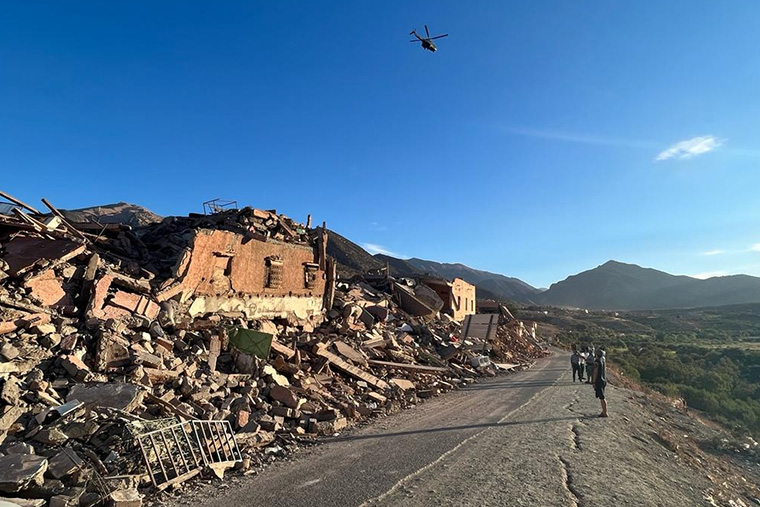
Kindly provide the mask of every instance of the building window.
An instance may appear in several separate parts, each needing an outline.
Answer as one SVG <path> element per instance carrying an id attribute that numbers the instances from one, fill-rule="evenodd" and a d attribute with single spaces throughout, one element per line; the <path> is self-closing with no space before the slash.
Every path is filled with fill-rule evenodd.
<path id="1" fill-rule="evenodd" d="M 282 287 L 283 273 L 283 261 L 278 256 L 266 257 L 265 284 L 265 288 L 277 289 Z"/>
<path id="2" fill-rule="evenodd" d="M 315 263 L 304 263 L 304 272 L 305 288 L 310 289 L 314 289 L 316 286 L 316 282 L 318 274 L 319 265 Z"/>

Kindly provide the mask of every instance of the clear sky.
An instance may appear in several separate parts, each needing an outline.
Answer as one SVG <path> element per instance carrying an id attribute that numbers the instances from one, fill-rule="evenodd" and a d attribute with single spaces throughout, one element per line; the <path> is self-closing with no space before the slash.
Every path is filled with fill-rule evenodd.
<path id="1" fill-rule="evenodd" d="M 162 2 L 3 2 L 0 19 L 0 188 L 32 204 L 46 196 L 62 209 L 122 201 L 141 204 L 162 215 L 200 211 L 202 201 L 221 196 L 304 220 L 308 213 L 359 244 L 396 254 L 464 264 L 517 277 L 541 287 L 614 258 L 681 274 L 760 273 L 760 31 L 760 1 L 614 1 L 323 1 L 184 1 Z M 427 23 L 434 34 L 448 32 L 434 55 L 409 42 L 408 32 Z"/>

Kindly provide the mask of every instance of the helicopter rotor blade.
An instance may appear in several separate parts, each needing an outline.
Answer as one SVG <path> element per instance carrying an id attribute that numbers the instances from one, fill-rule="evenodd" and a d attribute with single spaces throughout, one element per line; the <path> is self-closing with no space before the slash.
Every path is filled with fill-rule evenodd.
<path id="1" fill-rule="evenodd" d="M 430 38 L 430 40 L 438 39 L 441 38 L 446 37 L 450 34 L 446 34 L 442 35 Z"/>
<path id="2" fill-rule="evenodd" d="M 422 41 L 416 39 L 415 40 L 411 40 L 408 42 L 414 43 L 418 43 Z"/>
<path id="3" fill-rule="evenodd" d="M 427 38 L 431 38 L 430 37 L 427 25 L 424 25 L 425 30 Z"/>

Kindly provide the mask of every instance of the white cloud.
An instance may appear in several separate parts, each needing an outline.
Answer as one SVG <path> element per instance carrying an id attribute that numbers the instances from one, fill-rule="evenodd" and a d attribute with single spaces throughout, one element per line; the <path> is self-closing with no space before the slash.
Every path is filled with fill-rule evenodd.
<path id="1" fill-rule="evenodd" d="M 655 145 L 650 142 L 641 140 L 618 138 L 562 131 L 528 128 L 513 127 L 505 129 L 508 133 L 522 136 L 567 142 L 581 144 L 608 146 L 614 146 L 648 148 Z"/>
<path id="2" fill-rule="evenodd" d="M 396 257 L 403 257 L 398 254 L 391 251 L 380 245 L 375 244 L 371 243 L 362 243 L 361 246 L 368 252 L 373 255 L 377 254 L 381 254 Z"/>
<path id="3" fill-rule="evenodd" d="M 725 250 L 719 249 L 716 249 L 707 251 L 701 253 L 701 255 L 706 256 L 710 256 L 719 255 L 725 253 Z"/>
<path id="4" fill-rule="evenodd" d="M 726 272 L 722 271 L 716 271 L 712 272 L 707 272 L 689 275 L 690 276 L 694 278 L 705 280 L 706 279 L 714 277 L 726 276 L 727 274 Z"/>
<path id="5" fill-rule="evenodd" d="M 760 243 L 754 243 L 750 248 L 751 251 L 760 252 Z"/>
<path id="6" fill-rule="evenodd" d="M 706 135 L 684 140 L 674 144 L 657 155 L 655 161 L 663 161 L 673 158 L 682 159 L 686 159 L 707 153 L 716 149 L 724 144 L 724 140 L 715 137 L 711 135 Z"/>

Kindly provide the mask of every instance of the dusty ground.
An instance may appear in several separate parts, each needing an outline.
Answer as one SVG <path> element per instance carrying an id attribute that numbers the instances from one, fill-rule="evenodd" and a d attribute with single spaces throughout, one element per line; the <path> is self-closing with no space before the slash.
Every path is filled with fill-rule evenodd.
<path id="1" fill-rule="evenodd" d="M 301 454 L 292 462 L 281 462 L 254 477 L 238 478 L 177 499 L 181 504 L 238 506 L 249 505 L 453 505 L 683 506 L 703 505 L 757 505 L 752 498 L 759 498 L 760 466 L 738 454 L 715 454 L 704 451 L 705 442 L 726 436 L 717 429 L 675 409 L 666 402 L 627 389 L 608 387 L 611 418 L 598 419 L 599 406 L 589 385 L 571 382 L 564 355 L 540 361 L 533 369 L 456 392 L 328 442 Z"/>
<path id="2" fill-rule="evenodd" d="M 577 384 L 562 380 L 555 388 L 549 389 L 495 427 L 491 428 L 459 450 L 434 463 L 424 470 L 400 482 L 390 491 L 366 503 L 373 505 L 505 505 L 568 505 L 665 506 L 710 505 L 706 494 L 715 487 L 707 477 L 691 467 L 663 444 L 657 436 L 665 422 L 657 418 L 648 402 L 641 404 L 629 390 L 608 388 L 612 418 L 606 419 L 596 418 L 599 408 L 590 386 Z M 681 414 L 669 414 L 678 418 Z"/>

